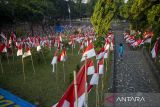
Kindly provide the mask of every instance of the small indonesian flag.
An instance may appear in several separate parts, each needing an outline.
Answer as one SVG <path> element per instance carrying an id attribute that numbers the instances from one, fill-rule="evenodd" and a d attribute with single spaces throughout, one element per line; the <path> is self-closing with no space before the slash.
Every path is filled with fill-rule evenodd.
<path id="1" fill-rule="evenodd" d="M 144 39 L 144 43 L 151 43 L 152 39 L 151 37 Z"/>
<path id="2" fill-rule="evenodd" d="M 158 39 L 155 43 L 153 48 L 151 52 L 152 56 L 152 58 L 156 58 L 158 55 L 158 49 L 159 51 L 158 46 L 159 48 L 158 43 Z"/>
<path id="3" fill-rule="evenodd" d="M 97 54 L 96 59 L 98 59 L 98 60 L 103 58 L 105 53 L 105 50 L 103 46 L 101 49 Z"/>
<path id="4" fill-rule="evenodd" d="M 51 63 L 53 65 L 57 63 L 58 55 L 58 49 L 55 53 Z"/>
<path id="5" fill-rule="evenodd" d="M 134 47 L 140 46 L 143 41 L 143 40 L 140 39 L 136 41 L 132 44 L 130 45 Z"/>
<path id="6" fill-rule="evenodd" d="M 98 73 L 98 69 L 96 69 L 95 73 L 92 76 L 91 80 L 90 80 L 90 85 L 98 85 L 98 82 L 99 82 L 99 73 Z M 97 67 L 98 68 L 98 67 Z"/>
<path id="7" fill-rule="evenodd" d="M 7 52 L 7 48 L 6 48 L 5 44 L 2 44 L 0 47 L 0 53 L 4 53 Z"/>
<path id="8" fill-rule="evenodd" d="M 22 57 L 23 58 L 24 58 L 31 55 L 30 48 L 28 46 L 26 49 L 26 53 L 25 51 Z"/>
<path id="9" fill-rule="evenodd" d="M 93 44 L 91 43 L 90 43 L 83 53 L 82 56 L 81 61 L 84 61 L 85 59 L 85 55 L 87 58 L 87 59 L 91 58 L 95 56 L 96 56 Z"/>
<path id="10" fill-rule="evenodd" d="M 65 62 L 67 58 L 66 49 L 64 47 L 61 53 L 58 58 L 59 63 L 60 61 Z"/>
<path id="11" fill-rule="evenodd" d="M 41 46 L 39 44 L 37 47 L 37 48 L 38 53 L 41 49 Z"/>
<path id="12" fill-rule="evenodd" d="M 88 63 L 87 68 L 87 75 L 91 75 L 94 74 L 95 70 L 93 62 L 94 61 L 90 61 L 90 63 Z"/>
<path id="13" fill-rule="evenodd" d="M 18 47 L 17 56 L 19 56 L 23 55 L 22 49 L 22 45 L 19 45 Z"/>
<path id="14" fill-rule="evenodd" d="M 106 41 L 104 48 L 105 50 L 109 50 L 110 46 L 110 43 L 107 39 L 107 43 Z"/>
<path id="15" fill-rule="evenodd" d="M 109 50 L 105 50 L 105 53 L 103 58 L 106 59 L 109 57 Z"/>
<path id="16" fill-rule="evenodd" d="M 7 38 L 4 33 L 1 32 L 0 36 L 5 40 L 7 40 Z"/>
<path id="17" fill-rule="evenodd" d="M 104 59 L 102 59 L 98 62 L 98 66 L 99 74 L 104 74 Z"/>
<path id="18" fill-rule="evenodd" d="M 13 42 L 16 42 L 16 36 L 14 32 L 11 32 L 11 38 Z"/>

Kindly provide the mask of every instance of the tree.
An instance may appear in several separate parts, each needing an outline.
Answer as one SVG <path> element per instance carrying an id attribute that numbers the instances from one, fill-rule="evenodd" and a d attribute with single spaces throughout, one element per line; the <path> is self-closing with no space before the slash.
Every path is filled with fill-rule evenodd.
<path id="1" fill-rule="evenodd" d="M 102 34 L 106 34 L 108 31 L 110 27 L 111 22 L 114 17 L 117 16 L 118 12 L 117 14 L 118 10 L 123 2 L 122 0 L 116 0 L 118 1 L 112 0 L 98 0 L 98 2 L 96 4 L 93 15 L 92 14 L 91 21 L 92 25 L 93 25 L 96 32 L 96 33 L 101 35 Z"/>

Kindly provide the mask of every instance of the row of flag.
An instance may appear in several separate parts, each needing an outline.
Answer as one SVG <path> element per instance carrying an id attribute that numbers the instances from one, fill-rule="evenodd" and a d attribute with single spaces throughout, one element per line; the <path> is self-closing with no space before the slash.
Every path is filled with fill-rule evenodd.
<path id="1" fill-rule="evenodd" d="M 40 52 L 41 48 L 46 47 L 50 48 L 54 47 L 56 48 L 56 52 L 55 52 L 52 60 L 51 63 L 53 66 L 59 62 L 63 62 L 67 61 L 67 50 L 63 43 L 63 40 L 64 42 L 66 38 L 70 41 L 68 43 L 73 49 L 78 42 L 79 46 L 79 49 L 78 54 L 82 54 L 81 62 L 83 63 L 84 61 L 86 62 L 81 68 L 76 76 L 78 101 L 78 107 L 80 107 L 84 106 L 86 97 L 85 96 L 86 92 L 85 91 L 86 86 L 84 85 L 87 83 L 86 80 L 89 75 L 93 77 L 91 79 L 90 81 L 88 86 L 87 84 L 87 92 L 89 93 L 94 85 L 98 85 L 99 77 L 99 75 L 103 75 L 104 73 L 104 59 L 107 59 L 109 55 L 110 50 L 113 50 L 114 39 L 114 35 L 112 33 L 108 35 L 105 39 L 106 41 L 104 46 L 97 52 L 95 52 L 93 42 L 96 41 L 96 38 L 93 31 L 92 30 L 89 32 L 85 32 L 84 35 L 81 34 L 66 36 L 62 34 L 56 37 L 54 35 L 42 36 L 44 37 L 38 36 L 31 36 L 21 37 L 17 38 L 14 32 L 12 32 L 8 40 L 7 36 L 3 33 L 0 34 L 1 37 L 0 52 L 4 52 L 8 53 L 7 50 L 10 49 L 17 49 L 17 56 L 22 56 L 22 59 L 28 56 L 32 56 L 31 52 L 31 48 L 36 48 L 38 52 L 39 50 Z M 56 105 L 53 106 L 57 107 L 70 107 L 75 106 L 75 93 L 74 82 L 72 82 L 70 86 L 69 86 L 67 90 L 59 101 Z M 97 67 L 95 70 L 94 64 L 91 58 L 94 58 L 92 57 L 96 57 L 97 61 Z M 26 50 L 23 52 L 24 48 Z M 60 55 L 57 54 L 60 53 Z M 33 60 L 32 63 L 33 65 Z"/>
<path id="2" fill-rule="evenodd" d="M 135 48 L 142 45 L 146 43 L 151 43 L 152 37 L 153 37 L 153 33 L 151 32 L 150 32 L 146 33 L 148 32 L 144 33 L 143 38 L 144 39 L 138 38 L 140 39 L 136 39 L 134 35 L 130 35 L 129 33 L 125 32 L 124 34 L 124 38 L 127 44 L 128 42 L 129 46 L 133 47 L 134 48 Z"/>
<path id="3" fill-rule="evenodd" d="M 135 36 L 128 34 L 130 33 L 125 32 L 124 34 L 124 38 L 127 44 L 128 42 L 129 46 L 133 47 L 134 48 L 142 45 L 146 43 L 149 43 L 151 47 L 152 36 L 153 38 L 153 32 L 144 32 L 143 37 L 143 39 L 139 39 L 137 40 L 136 41 Z M 154 44 L 154 45 L 151 51 L 152 58 L 156 59 L 158 56 L 159 48 L 159 44 L 160 38 L 157 38 L 155 43 Z"/>
<path id="4" fill-rule="evenodd" d="M 74 81 L 71 83 L 67 89 L 64 94 L 61 98 L 57 103 L 51 107 L 77 107 L 76 104 L 76 94 L 77 92 L 77 97 L 78 107 L 83 107 L 86 103 L 86 98 L 85 94 L 87 94 L 89 93 L 94 85 L 98 85 L 99 79 L 99 75 L 104 75 L 104 59 L 108 58 L 109 52 L 111 50 L 113 50 L 114 39 L 114 35 L 112 33 L 105 38 L 106 41 L 104 46 L 96 53 L 94 47 L 93 42 L 90 42 L 83 51 L 81 60 L 82 64 L 85 60 L 85 62 L 81 68 L 78 72 L 77 77 L 76 75 L 76 80 L 77 84 L 75 84 L 74 83 Z M 56 51 L 51 63 L 52 64 L 54 64 L 58 62 L 57 51 Z M 92 76 L 92 78 L 91 78 L 88 87 L 87 85 L 87 89 L 85 89 L 86 84 L 88 84 L 85 80 L 86 79 L 88 80 L 87 76 Z M 92 58 L 95 57 L 96 57 L 97 63 L 97 67 L 95 70 L 94 64 Z M 75 85 L 77 86 L 77 90 L 75 93 Z M 87 93 L 86 92 L 85 90 L 87 90 Z"/>

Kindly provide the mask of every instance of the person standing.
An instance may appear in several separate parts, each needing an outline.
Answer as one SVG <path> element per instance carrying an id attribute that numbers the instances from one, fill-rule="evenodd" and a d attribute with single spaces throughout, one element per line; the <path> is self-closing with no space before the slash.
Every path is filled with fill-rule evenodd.
<path id="1" fill-rule="evenodd" d="M 119 46 L 118 52 L 120 60 L 122 61 L 123 59 L 124 51 L 124 47 L 122 43 L 120 43 Z"/>

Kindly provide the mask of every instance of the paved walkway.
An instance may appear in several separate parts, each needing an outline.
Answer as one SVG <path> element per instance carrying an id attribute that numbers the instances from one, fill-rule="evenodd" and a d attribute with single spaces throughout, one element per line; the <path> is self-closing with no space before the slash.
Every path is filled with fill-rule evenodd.
<path id="1" fill-rule="evenodd" d="M 138 50 L 138 51 L 131 50 L 125 43 L 124 39 L 123 38 L 123 31 L 115 30 L 115 48 L 117 49 L 119 45 L 119 43 L 123 43 L 125 46 L 125 55 L 123 61 L 118 61 L 118 54 L 116 51 L 115 60 L 115 64 L 114 81 L 114 91 L 118 93 L 139 92 L 160 92 L 159 89 L 158 84 L 154 76 L 151 71 L 147 62 L 144 56 L 143 55 L 142 51 Z"/>

